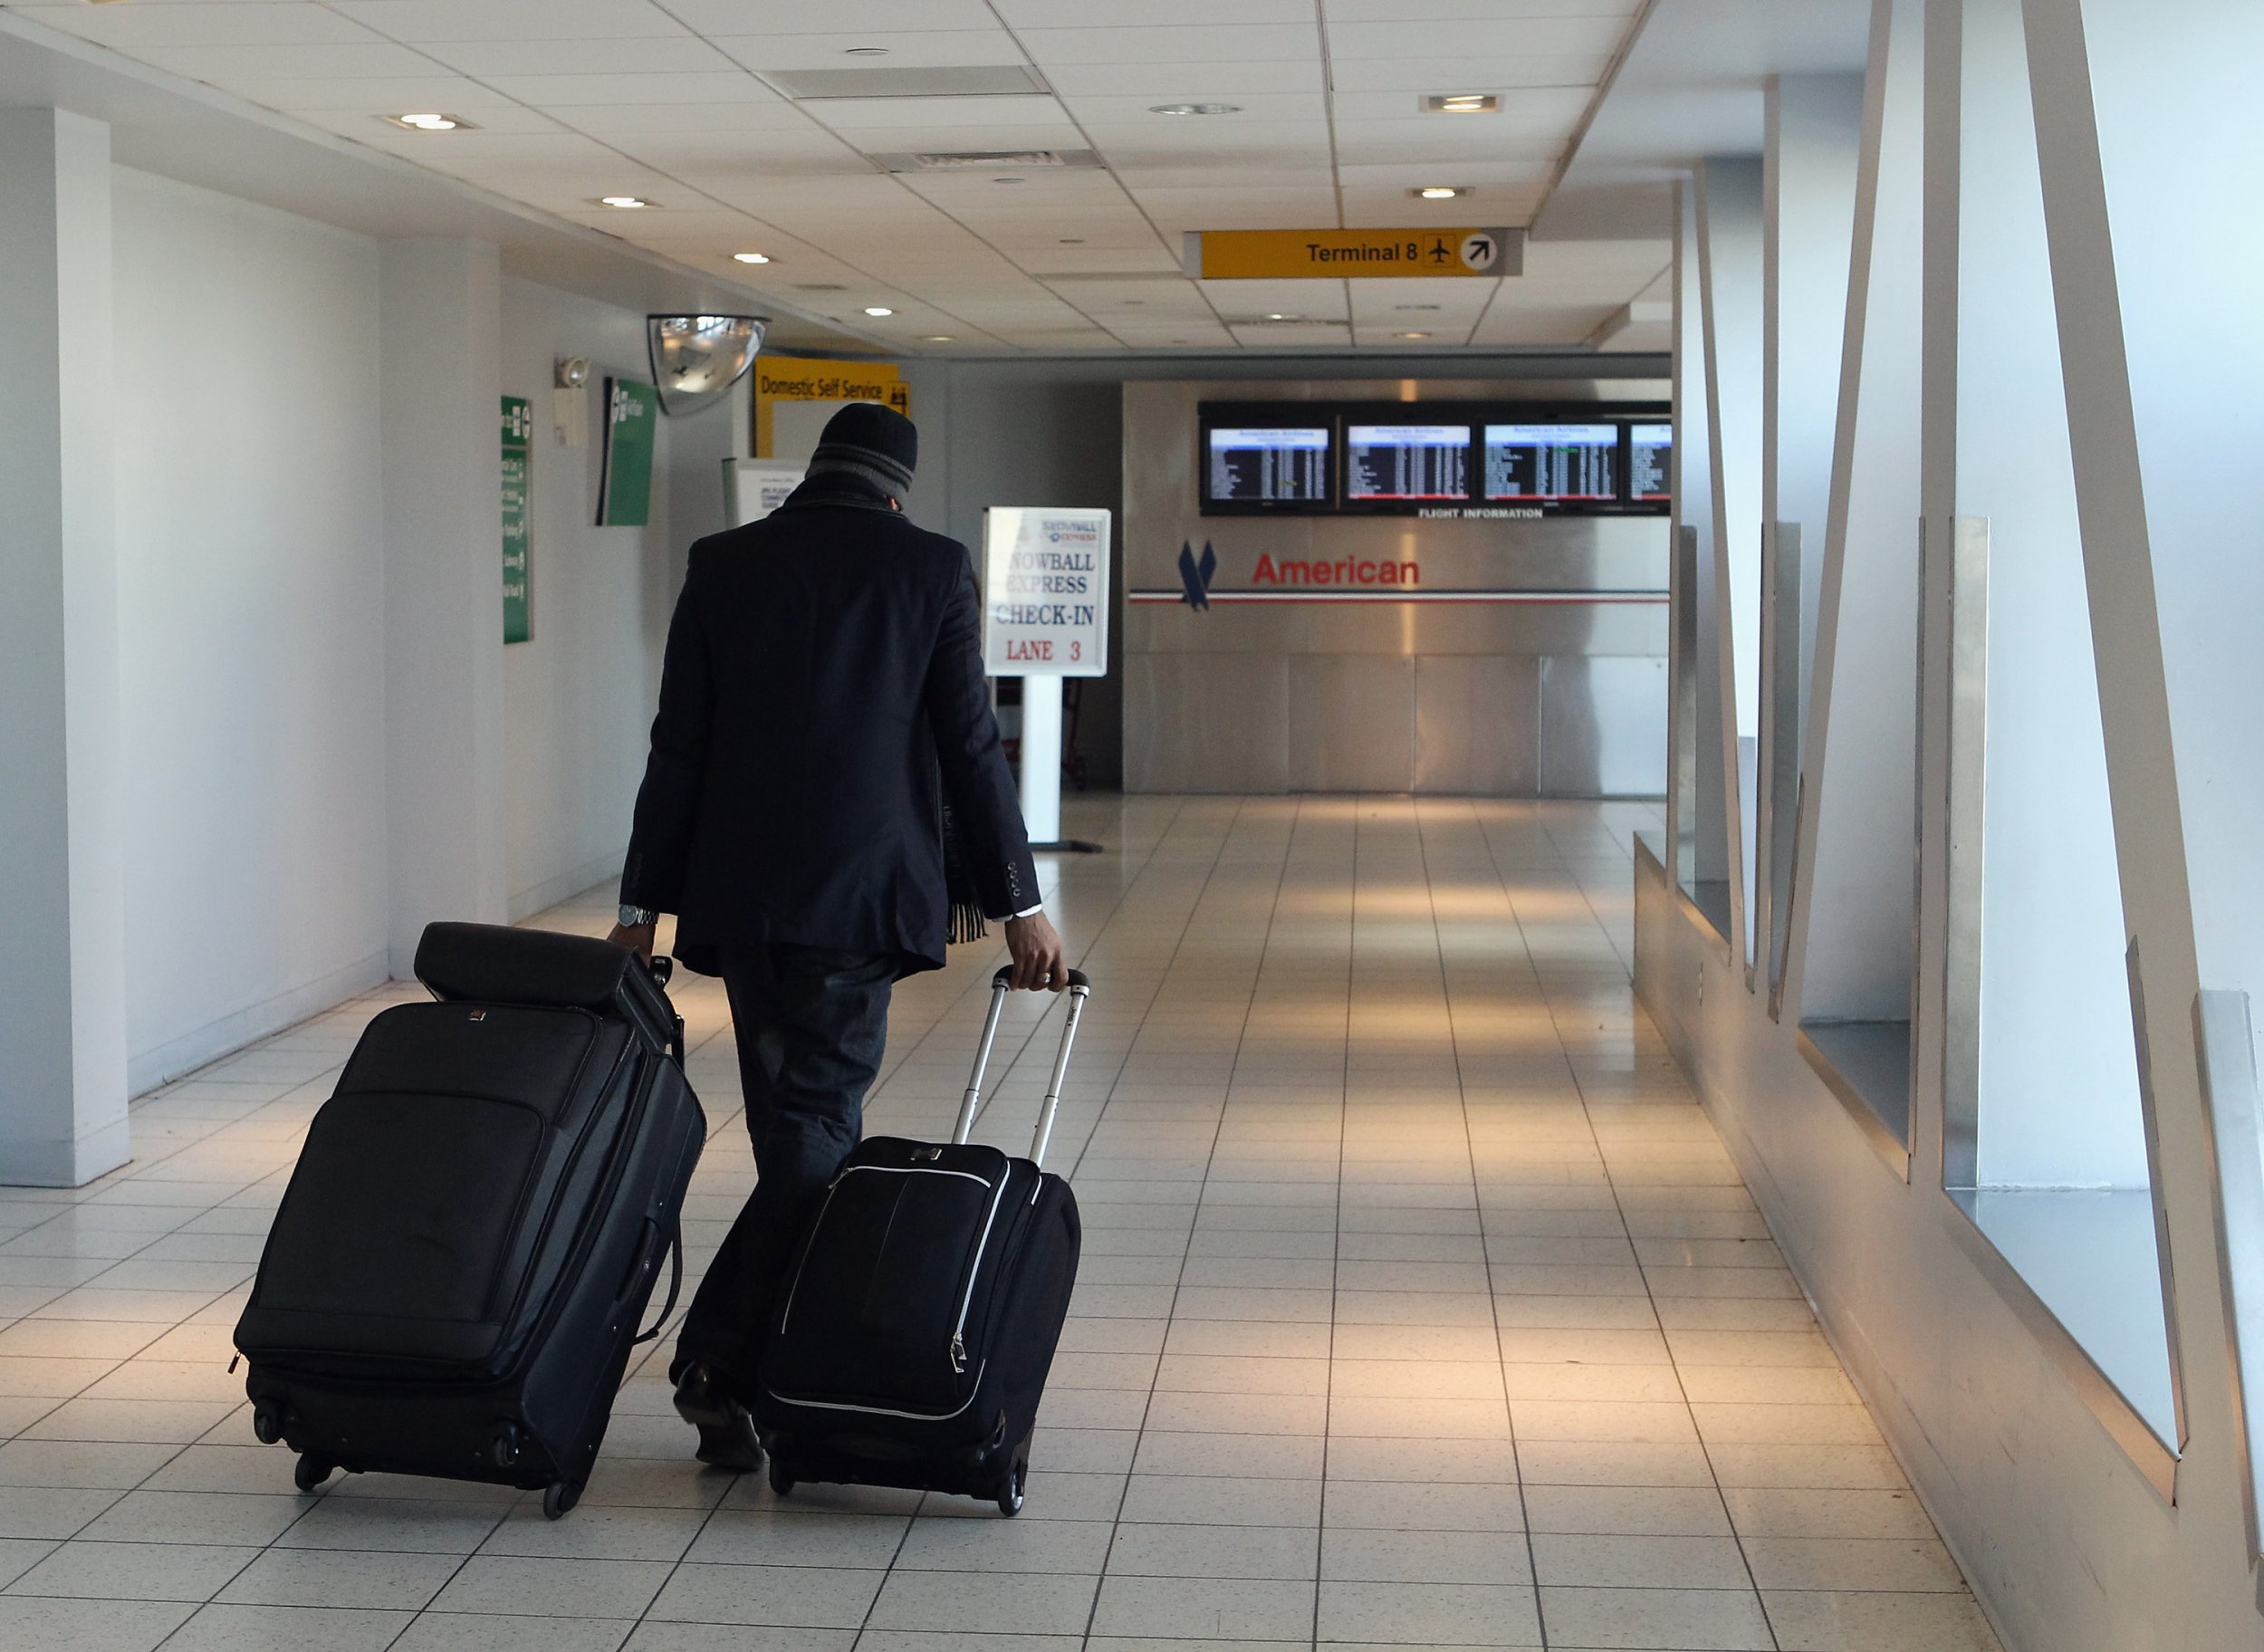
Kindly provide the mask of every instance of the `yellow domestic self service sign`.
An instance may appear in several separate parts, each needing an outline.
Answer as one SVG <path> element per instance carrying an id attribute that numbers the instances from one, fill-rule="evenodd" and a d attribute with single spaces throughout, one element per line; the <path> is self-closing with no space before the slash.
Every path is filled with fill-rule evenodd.
<path id="1" fill-rule="evenodd" d="M 1185 243 L 1185 274 L 1195 280 L 1239 279 L 1503 277 L 1521 274 L 1523 232 L 1513 228 L 1441 228 L 1206 231 L 1187 233 Z"/>

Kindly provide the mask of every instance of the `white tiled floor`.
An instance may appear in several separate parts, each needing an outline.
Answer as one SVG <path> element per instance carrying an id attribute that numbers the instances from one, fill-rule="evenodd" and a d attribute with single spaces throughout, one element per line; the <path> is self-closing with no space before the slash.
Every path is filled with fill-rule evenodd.
<path id="1" fill-rule="evenodd" d="M 1029 1512 L 1012 1523 L 968 1501 L 809 1487 L 791 1499 L 693 1464 L 656 1363 L 628 1383 L 583 1506 L 553 1525 L 526 1494 L 374 1475 L 294 1496 L 285 1453 L 253 1445 L 228 1335 L 302 1131 L 368 1015 L 413 987 L 369 995 L 169 1087 L 136 1106 L 137 1162 L 85 1190 L 0 1190 L 0 1639 L 8 1652 L 291 1648 L 577 1652 L 1144 1652 L 1408 1647 L 1987 1652 L 1997 1644 L 1809 1315 L 1727 1157 L 1629 993 L 1630 832 L 1656 820 L 1647 807 L 1384 799 L 1074 799 L 1068 824 L 1110 852 L 1061 860 L 1051 907 L 1098 984 L 1054 1163 L 1073 1172 L 1087 1225 L 1084 1271 L 1039 1434 Z M 872 1128 L 927 1134 L 947 1129 L 997 952 L 965 947 L 950 970 L 902 987 Z M 695 1266 L 743 1197 L 750 1169 L 721 991 L 689 978 L 677 994 L 697 1042 L 691 1066 L 715 1131 L 689 1207 Z M 1019 999 L 991 1138 L 1015 1142 L 1031 1121 L 1052 1032 Z M 599 929 L 612 896 L 600 889 L 539 921 Z"/>

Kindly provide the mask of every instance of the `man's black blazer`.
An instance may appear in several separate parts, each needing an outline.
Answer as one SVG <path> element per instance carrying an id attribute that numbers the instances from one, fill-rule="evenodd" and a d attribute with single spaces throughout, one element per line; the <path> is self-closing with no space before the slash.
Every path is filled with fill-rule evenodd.
<path id="1" fill-rule="evenodd" d="M 958 542 L 916 527 L 855 479 L 829 477 L 804 485 L 771 517 L 698 541 L 672 620 L 656 719 L 621 889 L 622 901 L 678 917 L 676 955 L 691 968 L 719 974 L 721 948 L 777 942 L 904 956 L 907 972 L 945 963 L 947 906 L 937 774 L 952 804 L 955 834 L 987 916 L 999 919 L 1038 903 L 1036 873 L 980 660 L 980 613 L 968 553 Z"/>

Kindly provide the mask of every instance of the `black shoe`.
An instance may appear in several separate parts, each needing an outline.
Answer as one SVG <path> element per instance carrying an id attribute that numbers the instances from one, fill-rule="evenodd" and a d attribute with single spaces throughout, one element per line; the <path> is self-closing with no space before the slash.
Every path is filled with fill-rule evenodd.
<path id="1" fill-rule="evenodd" d="M 700 1442 L 696 1455 L 702 1462 L 737 1472 L 751 1473 L 760 1470 L 764 1457 L 748 1409 L 727 1392 L 710 1367 L 697 1362 L 686 1367 L 677 1382 L 674 1402 L 679 1415 L 697 1428 Z"/>

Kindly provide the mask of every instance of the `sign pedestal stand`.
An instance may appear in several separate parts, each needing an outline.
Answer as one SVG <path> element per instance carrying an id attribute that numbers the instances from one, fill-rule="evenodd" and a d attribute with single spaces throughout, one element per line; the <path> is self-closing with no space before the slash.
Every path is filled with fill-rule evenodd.
<path id="1" fill-rule="evenodd" d="M 1033 851 L 1099 853 L 1104 848 L 1100 843 L 1060 838 L 1060 782 L 1063 720 L 1063 679 L 1059 674 L 1022 677 L 1019 788 L 1021 807 Z"/>

